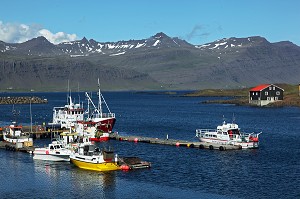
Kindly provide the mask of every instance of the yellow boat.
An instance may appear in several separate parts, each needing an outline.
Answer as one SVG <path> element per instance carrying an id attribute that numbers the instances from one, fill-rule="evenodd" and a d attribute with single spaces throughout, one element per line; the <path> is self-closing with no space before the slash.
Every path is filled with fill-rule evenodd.
<path id="1" fill-rule="evenodd" d="M 109 150 L 105 150 L 105 149 L 101 150 L 94 145 L 89 143 L 89 144 L 85 143 L 85 144 L 79 146 L 78 150 L 71 154 L 70 157 L 70 161 L 76 166 L 83 169 L 98 171 L 110 171 L 119 170 L 121 169 L 119 165 L 118 166 L 116 158 L 117 159 L 114 155 L 113 151 Z"/>

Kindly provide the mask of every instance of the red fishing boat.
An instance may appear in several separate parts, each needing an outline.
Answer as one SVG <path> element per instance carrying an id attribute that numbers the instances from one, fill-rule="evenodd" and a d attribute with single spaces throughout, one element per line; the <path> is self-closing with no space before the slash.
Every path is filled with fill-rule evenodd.
<path id="1" fill-rule="evenodd" d="M 96 106 L 87 92 L 85 94 L 87 98 L 88 102 L 88 107 L 86 112 L 87 116 L 85 120 L 79 120 L 77 121 L 76 130 L 77 133 L 90 137 L 91 142 L 92 141 L 105 141 L 109 139 L 109 133 L 111 133 L 114 126 L 116 120 L 115 117 L 115 113 L 112 113 L 109 108 L 102 94 L 101 93 L 99 79 L 98 80 L 98 87 L 99 87 L 97 95 L 98 97 L 98 105 Z M 104 112 L 103 109 L 102 104 L 104 104 L 106 108 L 107 112 Z"/>

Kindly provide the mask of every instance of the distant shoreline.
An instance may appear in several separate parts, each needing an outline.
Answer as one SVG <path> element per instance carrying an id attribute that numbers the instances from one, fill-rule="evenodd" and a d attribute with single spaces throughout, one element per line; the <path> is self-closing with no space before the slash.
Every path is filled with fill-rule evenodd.
<path id="1" fill-rule="evenodd" d="M 28 97 L 30 96 L 13 97 L 7 96 L 9 97 L 0 97 L 0 105 L 11 104 L 35 104 L 48 103 L 47 99 L 42 99 L 38 97 L 32 96 Z"/>
<path id="2" fill-rule="evenodd" d="M 242 89 L 206 89 L 193 92 L 185 94 L 184 96 L 187 97 L 229 97 L 232 99 L 227 99 L 221 100 L 223 99 L 213 100 L 207 100 L 201 103 L 213 104 L 211 103 L 224 104 L 232 104 L 244 106 L 253 106 L 257 107 L 257 106 L 249 103 L 249 90 L 252 88 L 244 88 Z M 284 89 L 284 99 L 281 101 L 274 102 L 267 105 L 264 107 L 282 107 L 287 106 L 300 107 L 300 98 L 299 94 L 298 85 L 279 84 L 275 84 Z"/>

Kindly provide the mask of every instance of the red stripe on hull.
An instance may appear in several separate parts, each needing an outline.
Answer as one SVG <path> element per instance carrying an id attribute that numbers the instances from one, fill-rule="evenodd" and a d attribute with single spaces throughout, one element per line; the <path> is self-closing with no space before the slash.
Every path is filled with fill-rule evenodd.
<path id="1" fill-rule="evenodd" d="M 106 119 L 100 122 L 102 124 L 98 125 L 98 130 L 102 130 L 104 132 L 112 132 L 112 130 L 114 126 L 116 119 L 114 118 L 110 118 Z"/>
<path id="2" fill-rule="evenodd" d="M 109 140 L 109 137 L 101 137 L 99 138 L 89 138 L 90 141 L 100 142 L 104 142 Z"/>

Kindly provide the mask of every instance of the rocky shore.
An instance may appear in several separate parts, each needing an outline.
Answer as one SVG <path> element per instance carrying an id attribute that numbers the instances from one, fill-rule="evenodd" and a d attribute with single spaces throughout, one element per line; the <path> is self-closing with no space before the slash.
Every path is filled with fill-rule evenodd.
<path id="1" fill-rule="evenodd" d="M 15 97 L 11 97 L 7 96 L 9 97 L 0 97 L 0 104 L 31 104 L 29 103 L 33 104 L 48 103 L 47 99 L 42 99 L 38 97 L 34 96 L 27 96 Z"/>

